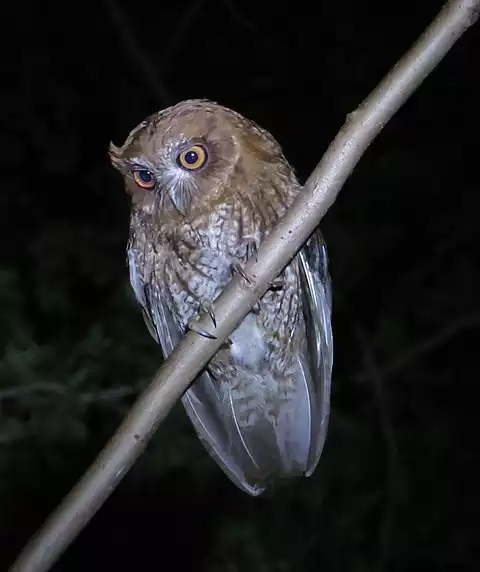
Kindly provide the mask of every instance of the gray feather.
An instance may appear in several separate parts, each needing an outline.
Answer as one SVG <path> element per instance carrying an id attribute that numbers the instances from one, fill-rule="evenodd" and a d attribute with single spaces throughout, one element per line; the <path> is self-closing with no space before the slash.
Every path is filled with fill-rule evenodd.
<path id="1" fill-rule="evenodd" d="M 321 233 L 317 229 L 299 254 L 302 282 L 302 288 L 304 295 L 304 313 L 309 344 L 309 353 L 310 369 L 313 381 L 316 406 L 316 415 L 314 431 L 315 439 L 312 449 L 306 474 L 309 477 L 314 471 L 322 452 L 326 436 L 330 411 L 331 378 L 333 361 L 333 345 L 331 323 L 332 300 L 330 276 L 328 270 L 328 258 L 325 244 Z"/>

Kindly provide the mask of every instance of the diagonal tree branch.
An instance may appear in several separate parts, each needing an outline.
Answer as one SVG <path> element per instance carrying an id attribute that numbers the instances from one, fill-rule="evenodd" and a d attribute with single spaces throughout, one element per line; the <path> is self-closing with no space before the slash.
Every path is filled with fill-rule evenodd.
<path id="1" fill-rule="evenodd" d="M 216 340 L 210 340 L 189 332 L 157 373 L 151 384 L 139 398 L 115 434 L 90 468 L 29 543 L 13 566 L 10 572 L 43 572 L 49 569 L 101 506 L 142 452 L 154 432 L 200 370 L 204 368 L 228 336 L 268 288 L 269 282 L 277 275 L 304 243 L 335 200 L 342 186 L 367 148 L 385 125 L 446 54 L 462 34 L 477 20 L 480 7 L 480 0 L 451 0 L 410 50 L 395 66 L 365 101 L 351 114 L 308 180 L 303 191 L 277 226 L 269 235 L 259 249 L 257 262 L 252 256 L 245 269 L 253 279 L 251 284 L 244 284 L 239 277 L 234 278 L 215 303 L 217 319 Z M 201 316 L 198 326 L 207 328 L 208 316 Z"/>

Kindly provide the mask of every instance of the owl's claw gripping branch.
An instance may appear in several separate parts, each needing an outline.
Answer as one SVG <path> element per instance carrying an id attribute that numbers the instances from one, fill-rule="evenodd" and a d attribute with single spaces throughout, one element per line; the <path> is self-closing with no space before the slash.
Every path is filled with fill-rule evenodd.
<path id="1" fill-rule="evenodd" d="M 234 260 L 231 265 L 232 274 L 234 272 L 235 272 L 239 274 L 241 276 L 251 285 L 252 281 L 248 275 L 245 272 L 242 265 L 238 260 Z"/>
<path id="2" fill-rule="evenodd" d="M 217 327 L 216 319 L 212 304 L 208 302 L 203 302 L 201 305 L 201 310 L 209 315 L 215 328 Z"/>
<path id="3" fill-rule="evenodd" d="M 248 284 L 252 284 L 252 280 L 244 270 L 242 265 L 239 260 L 234 260 L 231 265 L 232 274 L 235 272 L 244 278 Z M 247 243 L 246 252 L 246 257 L 247 261 L 253 256 L 258 263 L 258 249 L 257 244 L 255 240 L 251 240 Z"/>
<path id="4" fill-rule="evenodd" d="M 210 333 L 208 331 L 194 323 L 196 318 L 195 318 L 191 320 L 190 320 L 187 326 L 187 329 L 192 331 L 202 336 L 203 337 L 210 339 L 215 340 L 218 338 L 217 337 Z"/>

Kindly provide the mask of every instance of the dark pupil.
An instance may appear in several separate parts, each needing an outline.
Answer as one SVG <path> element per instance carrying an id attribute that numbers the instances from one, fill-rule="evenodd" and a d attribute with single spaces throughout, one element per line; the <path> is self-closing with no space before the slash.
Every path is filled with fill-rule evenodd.
<path id="1" fill-rule="evenodd" d="M 145 183 L 150 183 L 152 180 L 152 174 L 148 171 L 144 170 L 140 170 L 142 171 L 139 171 L 139 176 L 141 180 Z"/>
<path id="2" fill-rule="evenodd" d="M 195 164 L 198 160 L 198 153 L 195 151 L 190 151 L 186 153 L 185 158 L 186 163 L 191 164 L 189 165 Z"/>

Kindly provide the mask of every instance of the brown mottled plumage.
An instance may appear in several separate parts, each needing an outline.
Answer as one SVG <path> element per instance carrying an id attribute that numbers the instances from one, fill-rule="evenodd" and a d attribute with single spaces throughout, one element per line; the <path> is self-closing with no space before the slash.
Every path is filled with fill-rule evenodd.
<path id="1" fill-rule="evenodd" d="M 132 131 L 121 148 L 110 147 L 111 162 L 124 176 L 127 189 L 132 197 L 131 228 L 128 256 L 132 286 L 143 309 L 147 325 L 167 357 L 201 311 L 208 311 L 212 318 L 212 335 L 215 327 L 214 302 L 231 278 L 233 270 L 242 273 L 241 265 L 257 248 L 291 203 L 301 188 L 279 145 L 270 134 L 232 110 L 205 100 L 188 100 L 150 116 Z M 312 473 L 322 452 L 328 421 L 332 359 L 331 296 L 326 249 L 318 230 L 302 250 L 285 269 L 273 288 L 269 290 L 183 396 L 182 401 L 199 436 L 209 452 L 235 484 L 252 495 L 261 494 L 272 480 Z"/>

